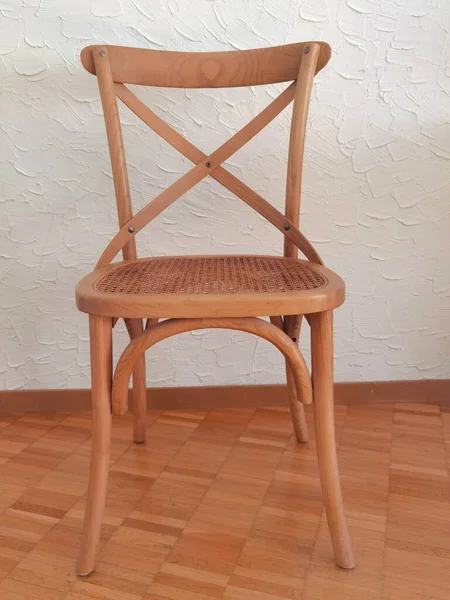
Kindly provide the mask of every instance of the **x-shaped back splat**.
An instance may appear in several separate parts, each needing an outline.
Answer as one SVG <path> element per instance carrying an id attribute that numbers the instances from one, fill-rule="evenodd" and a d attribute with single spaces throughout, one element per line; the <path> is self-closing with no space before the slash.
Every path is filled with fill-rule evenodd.
<path id="1" fill-rule="evenodd" d="M 124 219 L 120 230 L 111 241 L 99 259 L 96 268 L 107 266 L 122 249 L 133 240 L 133 236 L 169 206 L 208 175 L 216 180 L 264 217 L 283 233 L 312 262 L 323 264 L 318 254 L 306 237 L 296 228 L 295 224 L 257 193 L 221 165 L 273 120 L 295 97 L 303 66 L 303 83 L 310 86 L 306 91 L 308 102 L 310 89 L 319 51 L 315 47 L 307 62 L 303 58 L 298 80 L 293 82 L 273 101 L 246 125 L 210 155 L 205 154 L 159 117 L 141 101 L 122 83 L 114 83 L 105 50 L 101 50 L 94 58 L 106 122 L 114 172 L 114 160 L 123 161 L 119 168 L 125 171 L 124 153 L 116 100 L 116 96 L 157 134 L 195 164 L 193 168 L 178 179 L 134 216 Z M 112 145 L 118 142 L 122 151 L 118 157 L 113 155 Z M 108 114 L 112 115 L 115 126 L 115 133 L 110 130 L 111 124 L 108 120 Z M 121 186 L 128 187 L 128 180 L 122 171 Z M 129 189 L 125 194 L 129 199 Z M 306 112 L 302 116 L 306 121 Z"/>

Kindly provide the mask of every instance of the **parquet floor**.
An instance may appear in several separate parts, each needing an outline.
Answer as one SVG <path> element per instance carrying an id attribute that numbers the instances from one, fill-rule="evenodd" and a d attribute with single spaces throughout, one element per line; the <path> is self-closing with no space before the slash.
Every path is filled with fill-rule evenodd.
<path id="1" fill-rule="evenodd" d="M 113 461 L 102 548 L 95 573 L 87 579 L 75 578 L 74 567 L 82 521 L 90 447 L 90 417 L 87 413 L 0 416 L 0 598 L 6 600 L 143 600 L 214 600 L 293 600 L 447 600 L 450 596 L 450 413 L 442 412 L 437 405 L 388 405 L 340 406 L 336 408 L 340 465 L 348 517 L 358 565 L 354 571 L 341 571 L 334 564 L 322 506 L 314 442 L 298 446 L 294 441 L 287 409 L 188 411 L 151 412 L 147 445 L 132 445 L 130 417 L 114 417 Z M 310 410 L 308 417 L 313 438 Z"/>

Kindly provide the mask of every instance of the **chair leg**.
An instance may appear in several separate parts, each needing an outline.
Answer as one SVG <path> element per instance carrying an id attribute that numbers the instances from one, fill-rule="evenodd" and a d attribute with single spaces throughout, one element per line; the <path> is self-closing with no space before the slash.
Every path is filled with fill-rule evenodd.
<path id="1" fill-rule="evenodd" d="M 305 443 L 309 440 L 307 423 L 306 421 L 304 407 L 298 394 L 288 363 L 286 361 L 286 375 L 288 390 L 291 415 L 296 438 L 299 443 Z M 298 344 L 302 319 L 302 315 L 297 315 L 293 316 L 286 316 L 284 320 L 284 328 L 286 333 Z"/>
<path id="2" fill-rule="evenodd" d="M 308 433 L 308 428 L 305 415 L 304 407 L 298 396 L 294 380 L 289 366 L 286 360 L 286 374 L 288 390 L 290 410 L 295 434 L 298 443 L 307 443 L 309 438 Z"/>
<path id="3" fill-rule="evenodd" d="M 146 424 L 147 414 L 146 373 L 145 355 L 143 354 L 136 361 L 133 371 L 133 439 L 135 443 L 145 443 L 147 423 Z M 143 324 L 141 319 L 126 319 L 125 322 L 130 338 L 133 339 L 143 332 Z"/>
<path id="4" fill-rule="evenodd" d="M 133 439 L 135 443 L 144 443 L 146 438 L 147 420 L 146 373 L 145 355 L 141 355 L 136 362 L 133 372 Z"/>
<path id="5" fill-rule="evenodd" d="M 92 406 L 93 421 L 92 430 L 92 442 L 91 459 L 86 508 L 84 520 L 80 551 L 76 569 L 78 575 L 87 577 L 94 569 L 96 556 L 99 544 L 108 482 L 111 432 L 111 395 L 112 373 L 112 323 L 111 318 L 102 316 L 90 315 L 89 319 L 90 331 Z"/>
<path id="6" fill-rule="evenodd" d="M 331 311 L 311 315 L 312 356 L 313 398 L 319 470 L 326 513 L 336 562 L 342 568 L 350 569 L 355 566 L 355 562 L 345 517 L 339 474 L 336 450 L 334 417 L 333 382 L 333 315 Z"/>

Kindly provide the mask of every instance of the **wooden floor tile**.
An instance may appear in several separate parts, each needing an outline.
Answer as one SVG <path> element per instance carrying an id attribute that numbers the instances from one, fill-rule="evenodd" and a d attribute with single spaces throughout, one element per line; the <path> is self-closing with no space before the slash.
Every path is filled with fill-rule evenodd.
<path id="1" fill-rule="evenodd" d="M 439 582 L 434 582 L 431 577 L 421 582 L 412 582 L 396 579 L 389 576 L 385 576 L 383 582 L 383 593 L 382 600 L 447 600 L 449 596 L 448 588 L 443 587 L 439 587 Z"/>
<path id="2" fill-rule="evenodd" d="M 28 582 L 23 582 L 8 578 L 6 578 L 0 584 L 0 598 L 7 600 L 62 600 L 66 598 L 66 592 L 55 590 Z"/>
<path id="3" fill-rule="evenodd" d="M 387 521 L 391 446 L 392 442 L 393 412 L 392 407 L 370 405 L 365 412 L 361 406 L 349 406 L 339 440 L 338 455 L 345 503 L 349 527 L 358 567 L 351 571 L 336 568 L 333 564 L 330 540 L 326 520 L 323 513 L 311 557 L 304 592 L 304 600 L 315 600 L 332 597 L 350 599 L 357 598 L 380 599 L 382 592 L 384 549 Z M 361 440 L 361 452 L 357 448 L 358 440 Z"/>
<path id="4" fill-rule="evenodd" d="M 86 580 L 74 576 L 83 517 L 90 455 L 91 414 L 0 415 L 0 599 L 11 600 L 216 600 L 447 600 L 450 583 L 450 412 L 437 406 L 412 404 L 337 406 L 336 411 L 338 453 L 346 510 L 357 561 L 354 571 L 341 570 L 335 565 L 322 502 L 311 407 L 305 410 L 311 433 L 309 444 L 297 444 L 292 434 L 289 411 L 283 408 L 194 411 L 150 411 L 147 444 L 135 445 L 131 441 L 132 415 L 113 418 L 111 476 L 96 572 Z"/>
<path id="5" fill-rule="evenodd" d="M 164 563 L 160 571 L 154 579 L 151 589 L 154 593 L 167 594 L 167 588 L 171 588 L 173 592 L 168 594 L 181 597 L 185 593 L 191 596 L 195 595 L 199 597 L 204 596 L 211 598 L 222 598 L 224 591 L 229 579 L 228 576 L 170 563 Z"/>

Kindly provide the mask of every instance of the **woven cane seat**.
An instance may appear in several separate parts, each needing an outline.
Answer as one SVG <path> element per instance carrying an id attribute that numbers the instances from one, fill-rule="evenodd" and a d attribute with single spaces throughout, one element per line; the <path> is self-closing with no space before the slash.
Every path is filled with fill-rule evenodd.
<path id="1" fill-rule="evenodd" d="M 145 315 L 111 314 L 111 316 L 149 316 L 170 317 L 177 316 L 173 310 L 178 303 L 184 315 L 188 306 L 192 304 L 196 316 L 208 316 L 208 305 L 218 305 L 226 299 L 233 304 L 218 310 L 221 314 L 234 313 L 236 304 L 257 304 L 290 303 L 294 300 L 328 297 L 330 292 L 340 288 L 343 302 L 343 284 L 336 274 L 325 268 L 307 261 L 289 258 L 266 256 L 187 256 L 149 258 L 115 263 L 105 268 L 99 269 L 81 281 L 77 289 L 77 306 L 83 311 L 83 300 L 87 297 L 115 305 L 120 298 L 121 305 L 139 307 L 133 311 L 141 312 L 140 305 L 146 305 Z M 286 308 L 269 313 L 256 308 L 258 314 L 290 314 Z M 157 304 L 157 315 L 152 315 Z M 204 315 L 198 315 L 203 309 Z M 100 314 L 105 314 L 104 308 Z"/>
<path id="2" fill-rule="evenodd" d="M 248 256 L 223 256 L 219 257 L 189 257 L 152 259 L 123 265 L 106 274 L 95 283 L 95 289 L 104 292 L 134 294 L 218 294 L 282 292 L 307 290 L 321 287 L 327 283 L 326 278 L 299 261 L 292 261 L 270 257 Z"/>

